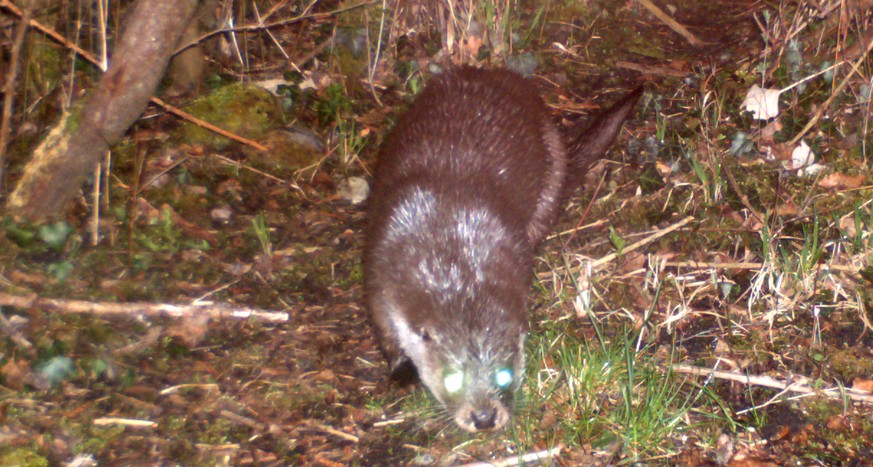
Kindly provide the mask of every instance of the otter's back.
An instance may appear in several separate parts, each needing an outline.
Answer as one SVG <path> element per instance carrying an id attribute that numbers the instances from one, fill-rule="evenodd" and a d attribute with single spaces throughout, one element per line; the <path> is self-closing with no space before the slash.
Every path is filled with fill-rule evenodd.
<path id="1" fill-rule="evenodd" d="M 557 215 L 559 194 L 567 165 L 566 154 L 560 135 L 530 82 L 511 72 L 503 70 L 482 71 L 470 68 L 460 68 L 432 79 L 388 137 L 383 145 L 376 170 L 376 184 L 372 198 L 378 203 L 391 204 L 391 192 L 411 184 L 422 184 L 439 193 L 462 196 L 465 200 L 493 209 L 513 231 L 522 231 L 532 245 L 540 241 Z M 371 210 L 371 222 L 385 214 L 379 206 Z"/>

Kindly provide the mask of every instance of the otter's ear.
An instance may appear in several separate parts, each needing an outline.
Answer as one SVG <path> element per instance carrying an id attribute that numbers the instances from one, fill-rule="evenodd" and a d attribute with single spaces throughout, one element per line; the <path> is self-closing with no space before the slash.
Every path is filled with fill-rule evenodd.
<path id="1" fill-rule="evenodd" d="M 389 370 L 390 378 L 402 386 L 413 384 L 419 381 L 419 377 L 415 366 L 410 359 L 403 356 L 389 362 Z"/>

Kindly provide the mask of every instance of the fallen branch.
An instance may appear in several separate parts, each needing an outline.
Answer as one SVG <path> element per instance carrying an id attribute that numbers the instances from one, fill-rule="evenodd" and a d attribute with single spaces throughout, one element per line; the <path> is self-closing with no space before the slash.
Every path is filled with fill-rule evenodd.
<path id="1" fill-rule="evenodd" d="M 213 319 L 247 319 L 264 322 L 285 322 L 289 320 L 289 314 L 285 312 L 268 311 L 244 307 L 236 307 L 226 304 L 219 304 L 208 302 L 197 302 L 186 305 L 142 302 L 126 303 L 98 302 L 81 300 L 42 298 L 35 295 L 27 296 L 22 296 L 5 293 L 0 293 L 0 306 L 9 306 L 28 309 L 38 309 L 48 312 L 101 315 L 143 315 L 153 317 L 164 316 L 178 318 L 188 318 L 206 315 Z"/>
<path id="2" fill-rule="evenodd" d="M 260 151 L 267 150 L 264 146 L 256 142 L 227 131 L 200 119 L 156 97 L 152 97 L 150 101 L 156 105 L 163 108 L 168 112 L 197 125 L 233 140 L 252 147 Z M 31 19 L 27 22 L 33 28 L 75 52 L 87 61 L 98 67 L 101 71 L 105 71 L 99 59 L 52 29 L 35 20 Z M 25 12 L 17 7 L 8 0 L 0 0 L 0 8 L 7 10 L 20 19 L 25 20 Z M 214 34 L 224 32 L 224 29 L 210 33 Z M 189 44 L 179 50 L 181 50 L 193 44 Z M 297 20 L 308 19 L 308 17 L 304 17 Z"/>
<path id="3" fill-rule="evenodd" d="M 748 385 L 763 386 L 793 392 L 808 394 L 819 394 L 834 399 L 845 397 L 858 401 L 873 403 L 873 394 L 866 391 L 860 391 L 856 389 L 841 387 L 815 388 L 811 386 L 812 380 L 801 375 L 788 380 L 780 380 L 766 376 L 749 375 L 737 372 L 721 371 L 688 365 L 677 364 L 672 366 L 672 371 L 676 372 L 716 378 L 738 382 Z"/>
<path id="4" fill-rule="evenodd" d="M 478 463 L 466 464 L 462 467 L 507 467 L 524 465 L 537 463 L 537 465 L 542 464 L 550 465 L 555 458 L 560 455 L 563 445 L 558 445 L 556 447 L 536 452 L 527 453 L 520 456 L 513 456 L 485 463 Z"/>
<path id="5" fill-rule="evenodd" d="M 658 239 L 689 224 L 694 218 L 690 216 L 677 223 L 661 230 L 656 231 L 651 235 L 622 249 L 622 254 L 626 254 L 631 252 L 653 242 Z M 618 253 L 614 252 L 607 255 L 595 261 L 591 262 L 591 268 L 594 270 L 598 270 L 602 266 L 618 257 Z M 572 272 L 577 272 L 581 268 L 577 268 Z"/>
<path id="6" fill-rule="evenodd" d="M 738 270 L 755 270 L 763 268 L 764 263 L 754 262 L 710 262 L 689 260 L 689 261 L 666 262 L 664 266 L 668 267 L 685 268 L 695 270 L 708 270 L 715 269 Z M 858 274 L 861 267 L 848 265 L 822 264 L 821 269 L 831 270 L 845 273 Z"/>
<path id="7" fill-rule="evenodd" d="M 623 255 L 640 248 L 664 236 L 685 226 L 695 219 L 691 215 L 675 224 L 663 229 L 654 232 L 650 236 L 628 246 L 621 251 Z M 619 257 L 617 253 L 611 253 L 601 258 L 590 262 L 590 266 L 594 272 L 600 269 L 607 263 Z M 548 279 L 555 272 L 566 270 L 566 267 L 560 267 L 551 272 L 541 273 L 537 274 L 538 279 Z M 581 265 L 570 269 L 570 273 L 578 273 L 586 265 Z"/>
<path id="8" fill-rule="evenodd" d="M 649 0 L 638 0 L 636 1 L 658 19 L 664 23 L 675 32 L 683 37 L 692 45 L 696 47 L 702 47 L 705 43 L 695 36 L 686 28 L 675 20 L 662 10 L 655 5 Z"/>
<path id="9" fill-rule="evenodd" d="M 149 420 L 129 419 L 110 417 L 105 417 L 92 420 L 93 425 L 98 426 L 117 425 L 140 428 L 153 428 L 157 427 L 157 423 Z"/>
<path id="10" fill-rule="evenodd" d="M 682 79 L 689 75 L 689 71 L 675 69 L 665 66 L 653 66 L 645 65 L 624 61 L 619 61 L 614 64 L 618 67 L 627 69 L 638 72 L 645 75 Z"/>

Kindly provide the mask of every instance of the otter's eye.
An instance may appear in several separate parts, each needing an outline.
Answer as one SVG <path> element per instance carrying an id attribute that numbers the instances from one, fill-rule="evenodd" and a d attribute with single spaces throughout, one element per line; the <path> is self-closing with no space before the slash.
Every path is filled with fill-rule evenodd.
<path id="1" fill-rule="evenodd" d="M 513 375 L 511 369 L 502 369 L 495 374 L 495 382 L 497 386 L 503 389 L 509 387 L 513 379 Z"/>
<path id="2" fill-rule="evenodd" d="M 444 385 L 447 392 L 451 393 L 455 393 L 461 390 L 463 386 L 463 381 L 464 379 L 462 371 L 449 371 L 444 377 Z"/>

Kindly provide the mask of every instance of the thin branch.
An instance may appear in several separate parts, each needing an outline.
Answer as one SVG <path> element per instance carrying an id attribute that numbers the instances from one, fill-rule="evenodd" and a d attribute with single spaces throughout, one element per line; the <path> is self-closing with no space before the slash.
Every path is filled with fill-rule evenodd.
<path id="1" fill-rule="evenodd" d="M 266 151 L 265 147 L 258 143 L 229 132 L 202 120 L 176 107 L 171 105 L 156 97 L 153 97 L 149 100 L 156 105 L 163 108 L 168 112 L 209 130 L 233 140 L 252 147 L 260 151 Z M 101 61 L 89 52 L 83 49 L 74 43 L 68 40 L 58 33 L 35 20 L 29 20 L 30 26 L 70 49 L 74 51 L 87 61 L 104 71 Z M 0 0 L 0 8 L 6 9 L 23 20 L 25 13 L 7 0 Z"/>
<path id="2" fill-rule="evenodd" d="M 6 149 L 8 145 L 11 128 L 12 111 L 15 92 L 15 82 L 17 77 L 20 54 L 30 19 L 32 9 L 28 8 L 22 14 L 20 22 L 16 28 L 9 60 L 9 67 L 3 87 L 4 100 L 2 110 L 2 122 L 0 122 L 0 193 L 2 193 L 4 176 L 6 163 Z"/>
<path id="3" fill-rule="evenodd" d="M 859 68 L 873 48 L 873 39 L 867 44 L 867 48 L 853 64 L 852 69 L 846 75 L 824 104 L 821 105 L 815 115 L 807 124 L 787 145 L 794 146 L 820 119 L 826 110 L 828 109 L 835 99 L 842 91 L 848 83 L 850 78 L 857 72 Z"/>
<path id="4" fill-rule="evenodd" d="M 465 464 L 463 467 L 507 467 L 518 466 L 537 463 L 537 465 L 542 464 L 550 465 L 555 458 L 560 455 L 561 450 L 564 448 L 561 444 L 552 448 L 540 451 L 527 453 L 520 456 L 513 456 L 493 461 L 494 462 Z"/>
<path id="5" fill-rule="evenodd" d="M 662 10 L 655 5 L 649 0 L 638 0 L 636 1 L 658 19 L 664 23 L 675 32 L 683 37 L 692 45 L 696 47 L 701 47 L 705 44 L 686 28 L 675 20 Z"/>
<path id="6" fill-rule="evenodd" d="M 737 372 L 721 371 L 689 365 L 677 364 L 672 366 L 672 371 L 676 372 L 716 378 L 733 381 L 750 385 L 768 387 L 793 392 L 809 394 L 820 394 L 833 399 L 839 399 L 846 397 L 858 401 L 873 403 L 873 394 L 866 391 L 860 391 L 855 389 L 842 387 L 815 388 L 811 387 L 812 379 L 802 376 L 798 376 L 792 379 L 779 380 L 766 376 L 749 375 Z"/>
<path id="7" fill-rule="evenodd" d="M 92 420 L 93 425 L 97 426 L 118 425 L 139 428 L 155 428 L 159 425 L 156 422 L 148 420 L 129 419 L 110 417 L 103 417 Z"/>
<path id="8" fill-rule="evenodd" d="M 633 244 L 628 246 L 621 251 L 623 255 L 647 245 L 664 236 L 685 226 L 694 220 L 693 216 L 689 216 L 679 222 L 661 230 L 658 230 L 648 237 Z M 591 266 L 594 270 L 598 270 L 600 267 L 616 258 L 618 254 L 614 252 L 605 256 L 598 260 L 592 262 Z"/>
<path id="9" fill-rule="evenodd" d="M 289 320 L 289 313 L 263 310 L 207 302 L 179 305 L 160 303 L 139 302 L 127 303 L 97 302 L 81 300 L 42 298 L 35 295 L 27 296 L 16 295 L 0 292 L 0 306 L 9 306 L 27 309 L 39 309 L 43 311 L 76 314 L 109 315 L 143 315 L 153 317 L 163 316 L 178 318 L 187 318 L 206 315 L 214 319 L 247 319 L 264 322 L 285 322 Z"/>

